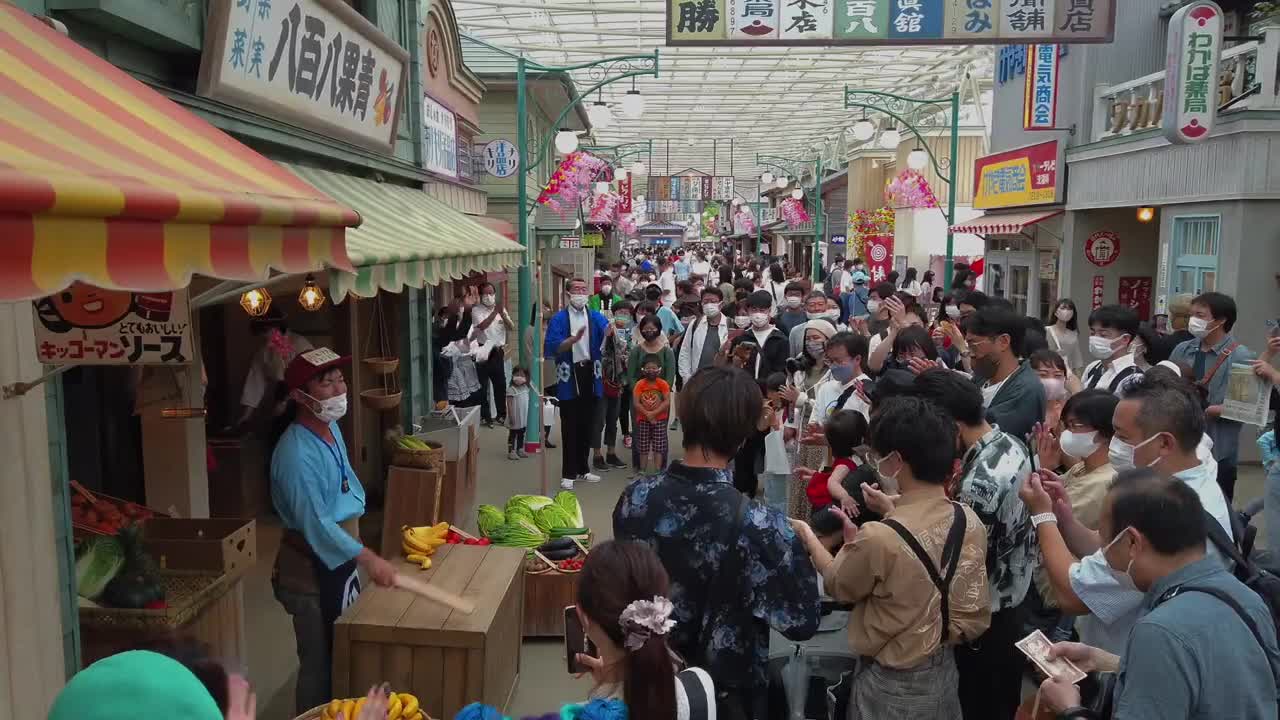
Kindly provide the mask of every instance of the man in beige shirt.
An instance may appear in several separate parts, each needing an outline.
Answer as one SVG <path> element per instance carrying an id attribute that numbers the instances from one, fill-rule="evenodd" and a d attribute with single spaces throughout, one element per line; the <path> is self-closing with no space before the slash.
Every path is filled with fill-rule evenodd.
<path id="1" fill-rule="evenodd" d="M 875 408 L 870 433 L 873 461 L 881 477 L 894 479 L 903 494 L 890 499 L 866 484 L 862 490 L 870 508 L 886 515 L 885 520 L 857 527 L 845 516 L 845 544 L 833 558 L 804 523 L 795 523 L 824 581 L 826 590 L 834 599 L 853 605 L 850 627 L 850 646 L 861 658 L 852 686 L 849 719 L 874 720 L 909 717 L 915 720 L 960 720 L 959 679 L 951 646 L 982 636 L 990 624 L 991 606 L 986 570 L 987 531 L 971 508 L 948 500 L 943 489 L 955 458 L 956 425 L 932 404 L 918 398 L 895 397 Z"/>

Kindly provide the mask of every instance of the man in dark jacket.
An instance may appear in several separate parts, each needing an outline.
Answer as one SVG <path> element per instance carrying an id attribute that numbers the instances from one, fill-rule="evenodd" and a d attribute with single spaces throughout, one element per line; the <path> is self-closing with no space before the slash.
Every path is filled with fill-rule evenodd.
<path id="1" fill-rule="evenodd" d="M 1023 319 L 1010 310 L 998 307 L 984 308 L 973 315 L 966 330 L 966 342 L 969 348 L 975 380 L 982 391 L 988 421 L 1002 430 L 1025 442 L 1034 425 L 1045 420 L 1046 398 L 1043 386 L 1037 374 L 1029 366 L 1019 360 L 1026 329 Z"/>

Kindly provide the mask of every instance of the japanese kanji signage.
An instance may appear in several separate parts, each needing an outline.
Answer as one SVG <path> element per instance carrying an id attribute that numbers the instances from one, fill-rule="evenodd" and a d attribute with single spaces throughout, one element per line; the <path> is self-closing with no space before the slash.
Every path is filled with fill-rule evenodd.
<path id="1" fill-rule="evenodd" d="M 1120 251 L 1120 243 L 1118 235 L 1111 231 L 1103 230 L 1091 234 L 1087 239 L 1084 249 L 1085 256 L 1088 261 L 1098 267 L 1104 267 L 1113 263 L 1118 259 Z"/>
<path id="2" fill-rule="evenodd" d="M 198 87 L 199 94 L 285 120 L 349 142 L 386 153 L 393 152 L 404 91 L 408 54 L 342 0 L 210 0 L 205 45 Z"/>
<path id="3" fill-rule="evenodd" d="M 1058 81 L 1060 64 L 1057 46 L 1053 44 L 1028 45 L 1024 105 L 1024 130 L 1055 130 L 1058 92 Z"/>
<path id="4" fill-rule="evenodd" d="M 1058 182 L 1058 169 L 1062 159 L 1059 141 L 1051 141 L 983 157 L 975 162 L 975 208 L 986 209 L 1061 203 L 1061 188 Z"/>
<path id="5" fill-rule="evenodd" d="M 1103 275 L 1095 275 L 1092 280 L 1091 309 L 1096 310 L 1103 306 L 1105 299 L 1104 295 L 1105 287 L 1105 279 Z"/>
<path id="6" fill-rule="evenodd" d="M 193 358 L 191 323 L 186 290 L 155 292 L 138 292 L 104 289 L 78 282 L 64 290 L 33 302 L 35 318 L 35 342 L 40 363 L 51 365 L 76 364 L 93 365 L 166 364 L 189 364 Z"/>
<path id="7" fill-rule="evenodd" d="M 1207 139 L 1216 122 L 1218 73 L 1223 37 L 1223 12 L 1215 3 L 1201 0 L 1182 7 L 1171 18 L 1168 33 L 1166 79 L 1164 86 L 1163 121 L 1163 134 L 1173 143 L 1184 144 L 1197 143 Z"/>
<path id="8" fill-rule="evenodd" d="M 733 201 L 735 188 L 733 176 L 718 176 L 713 178 L 713 187 L 711 199 L 724 202 L 729 202 Z"/>
<path id="9" fill-rule="evenodd" d="M 482 155 L 486 171 L 491 175 L 498 178 L 504 178 L 512 176 L 516 172 L 519 160 L 517 151 L 514 144 L 505 139 L 498 139 L 489 142 L 484 146 Z"/>
<path id="10" fill-rule="evenodd" d="M 455 114 L 428 96 L 423 96 L 423 143 L 425 168 L 429 171 L 456 178 L 458 174 L 457 157 L 457 127 Z"/>
<path id="11" fill-rule="evenodd" d="M 1100 43 L 1112 41 L 1117 0 L 667 0 L 667 45 L 860 45 L 907 44 L 1051 43 Z"/>
<path id="12" fill-rule="evenodd" d="M 580 247 L 586 248 L 604 247 L 604 234 L 600 232 L 584 232 L 581 238 Z"/>
<path id="13" fill-rule="evenodd" d="M 1133 309 L 1141 321 L 1145 322 L 1151 320 L 1151 304 L 1153 285 L 1153 278 L 1148 276 L 1140 277 L 1121 277 L 1119 283 L 1119 304 Z"/>
<path id="14" fill-rule="evenodd" d="M 895 238 L 893 234 L 875 234 L 864 237 L 865 251 L 867 256 L 868 270 L 870 274 L 871 285 L 886 281 L 888 274 L 894 270 L 894 246 Z"/>
<path id="15" fill-rule="evenodd" d="M 633 212 L 633 176 L 629 174 L 623 179 L 618 180 L 618 205 L 617 209 L 619 214 L 625 215 Z"/>
<path id="16" fill-rule="evenodd" d="M 706 201 L 731 201 L 734 196 L 734 178 L 730 176 L 697 176 L 653 177 L 649 179 L 649 190 L 648 199 L 660 201 L 681 201 L 690 205 L 686 212 L 695 212 L 701 209 L 697 205 Z"/>

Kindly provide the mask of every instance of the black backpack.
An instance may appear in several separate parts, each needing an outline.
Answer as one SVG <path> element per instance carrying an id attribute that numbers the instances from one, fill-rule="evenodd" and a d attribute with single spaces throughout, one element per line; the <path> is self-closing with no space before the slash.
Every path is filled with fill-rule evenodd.
<path id="1" fill-rule="evenodd" d="M 1276 641 L 1280 645 L 1280 578 L 1248 558 L 1246 549 L 1252 542 L 1253 533 L 1244 528 L 1232 528 L 1236 536 L 1242 538 L 1242 545 L 1238 545 L 1229 538 L 1217 519 L 1205 511 L 1209 539 L 1223 556 L 1233 561 L 1233 575 L 1262 599 L 1271 615 L 1277 634 Z M 1212 589 L 1185 586 L 1172 589 L 1161 601 L 1173 596 L 1179 591 L 1197 591 L 1213 595 L 1232 607 L 1241 617 L 1262 645 L 1261 633 L 1256 625 L 1236 602 L 1228 596 Z"/>

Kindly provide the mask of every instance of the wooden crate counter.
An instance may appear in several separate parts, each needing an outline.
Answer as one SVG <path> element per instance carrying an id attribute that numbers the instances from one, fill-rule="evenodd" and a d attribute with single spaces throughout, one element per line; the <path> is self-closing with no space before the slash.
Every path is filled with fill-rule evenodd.
<path id="1" fill-rule="evenodd" d="M 435 718 L 451 718 L 464 706 L 477 700 L 505 710 L 518 679 L 524 590 L 524 550 L 489 546 L 443 545 L 436 551 L 430 571 L 400 560 L 393 561 L 398 571 L 469 599 L 477 605 L 474 614 L 467 615 L 400 589 L 369 587 L 336 623 L 333 656 L 333 689 L 335 697 L 361 697 L 372 685 L 386 680 L 395 689 L 417 694 L 425 712 Z"/>

